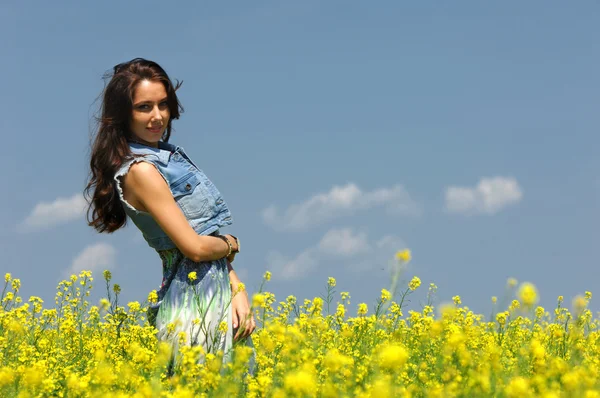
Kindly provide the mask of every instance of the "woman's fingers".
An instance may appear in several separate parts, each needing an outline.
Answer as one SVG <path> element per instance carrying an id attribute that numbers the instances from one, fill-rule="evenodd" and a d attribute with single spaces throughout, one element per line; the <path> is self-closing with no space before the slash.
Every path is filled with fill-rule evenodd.
<path id="1" fill-rule="evenodd" d="M 236 340 L 244 337 L 246 326 L 247 323 L 246 318 L 241 312 L 235 311 L 234 312 L 239 320 L 239 328 L 234 338 Z"/>
<path id="2" fill-rule="evenodd" d="M 243 320 L 243 323 L 241 327 L 240 326 L 241 333 L 240 338 L 244 338 L 247 337 L 247 329 L 250 323 L 247 314 L 246 314 L 241 315 L 241 316 Z"/>
<path id="3" fill-rule="evenodd" d="M 240 338 L 245 338 L 252 334 L 256 327 L 255 323 L 254 318 L 250 312 L 239 315 L 240 322 L 240 326 L 235 336 L 236 340 Z"/>
<path id="4" fill-rule="evenodd" d="M 254 317 L 250 312 L 249 317 L 248 327 L 246 329 L 246 337 L 250 336 L 252 334 L 256 327 Z"/>
<path id="5" fill-rule="evenodd" d="M 239 323 L 239 320 L 238 315 L 236 311 L 233 311 L 232 318 L 233 327 L 234 329 L 238 327 Z"/>
<path id="6" fill-rule="evenodd" d="M 252 318 L 250 314 L 248 314 L 246 320 L 247 318 L 246 326 L 244 334 L 244 337 L 248 337 L 250 335 L 252 326 Z"/>

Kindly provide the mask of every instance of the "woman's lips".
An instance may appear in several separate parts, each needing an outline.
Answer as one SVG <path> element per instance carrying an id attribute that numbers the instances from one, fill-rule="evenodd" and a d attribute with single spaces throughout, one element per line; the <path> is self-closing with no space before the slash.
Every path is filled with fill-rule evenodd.
<path id="1" fill-rule="evenodd" d="M 161 131 L 162 129 L 162 127 L 158 127 L 160 128 L 147 128 L 150 132 L 157 133 Z"/>

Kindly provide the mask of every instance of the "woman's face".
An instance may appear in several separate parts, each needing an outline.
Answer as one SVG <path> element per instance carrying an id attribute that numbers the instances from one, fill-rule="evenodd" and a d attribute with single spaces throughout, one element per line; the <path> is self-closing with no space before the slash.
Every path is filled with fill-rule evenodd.
<path id="1" fill-rule="evenodd" d="M 160 140 L 168 124 L 170 116 L 170 111 L 167 102 L 167 94 L 164 85 L 160 82 L 144 80 L 137 85 L 134 91 L 132 116 L 130 124 L 130 128 L 136 139 L 145 144 L 156 147 L 158 146 L 157 142 Z"/>

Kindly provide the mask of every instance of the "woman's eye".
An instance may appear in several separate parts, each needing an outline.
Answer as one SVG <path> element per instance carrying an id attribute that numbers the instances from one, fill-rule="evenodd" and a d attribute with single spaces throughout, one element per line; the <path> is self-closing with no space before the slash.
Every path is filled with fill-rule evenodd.
<path id="1" fill-rule="evenodd" d="M 145 104 L 137 106 L 137 109 L 142 110 L 146 110 L 152 108 L 149 105 Z M 162 101 L 159 106 L 164 108 L 168 106 L 168 102 L 166 101 Z"/>

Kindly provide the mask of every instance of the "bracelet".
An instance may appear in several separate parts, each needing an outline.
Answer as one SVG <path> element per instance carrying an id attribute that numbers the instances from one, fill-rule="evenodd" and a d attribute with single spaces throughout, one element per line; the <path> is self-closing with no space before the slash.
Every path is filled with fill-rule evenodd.
<path id="1" fill-rule="evenodd" d="M 223 240 L 228 244 L 229 250 L 228 254 L 224 257 L 228 257 L 231 254 L 233 250 L 233 246 L 232 245 L 226 237 L 222 235 L 216 235 L 215 237 L 219 238 Z"/>
<path id="2" fill-rule="evenodd" d="M 238 250 L 234 250 L 233 253 L 237 253 L 236 254 L 240 252 L 240 244 L 239 239 L 235 236 L 230 234 L 231 237 L 236 241 L 237 249 Z"/>

